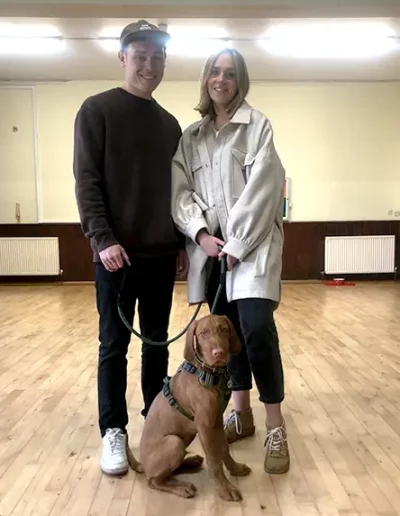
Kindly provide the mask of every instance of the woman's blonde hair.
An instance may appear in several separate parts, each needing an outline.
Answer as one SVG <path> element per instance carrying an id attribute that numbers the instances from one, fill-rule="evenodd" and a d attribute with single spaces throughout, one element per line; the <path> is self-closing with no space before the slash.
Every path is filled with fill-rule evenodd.
<path id="1" fill-rule="evenodd" d="M 232 116 L 244 101 L 249 91 L 250 83 L 247 66 L 241 53 L 234 49 L 226 48 L 213 55 L 208 58 L 204 66 L 201 77 L 200 94 L 200 100 L 195 110 L 199 111 L 202 117 L 208 115 L 213 119 L 216 115 L 213 102 L 208 92 L 208 88 L 207 84 L 213 67 L 218 58 L 224 54 L 230 54 L 232 58 L 236 72 L 237 92 L 228 107 L 227 111 Z"/>

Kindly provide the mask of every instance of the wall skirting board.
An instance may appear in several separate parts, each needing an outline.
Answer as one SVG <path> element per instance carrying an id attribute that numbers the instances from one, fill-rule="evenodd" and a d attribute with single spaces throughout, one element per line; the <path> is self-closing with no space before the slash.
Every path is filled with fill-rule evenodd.
<path id="1" fill-rule="evenodd" d="M 307 222 L 299 222 L 285 223 L 285 241 L 282 279 L 287 280 L 320 280 L 324 267 L 324 245 L 326 236 L 383 235 L 396 235 L 396 267 L 400 271 L 400 221 L 388 220 L 389 221 Z M 60 266 L 63 272 L 62 281 L 94 281 L 94 270 L 92 252 L 87 239 L 83 236 L 80 225 L 76 223 L 42 223 L 40 224 L 10 224 L 0 225 L 0 237 L 58 237 L 60 248 Z M 54 281 L 54 277 L 41 277 L 2 276 L 0 282 L 39 281 Z M 393 280 L 393 275 L 388 277 Z"/>

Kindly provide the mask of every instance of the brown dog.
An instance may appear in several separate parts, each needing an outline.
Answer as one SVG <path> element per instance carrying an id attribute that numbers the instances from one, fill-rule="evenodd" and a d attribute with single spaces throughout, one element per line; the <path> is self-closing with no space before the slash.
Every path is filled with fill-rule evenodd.
<path id="1" fill-rule="evenodd" d="M 185 458 L 187 449 L 198 433 L 219 496 L 226 501 L 238 501 L 242 499 L 240 491 L 229 481 L 224 472 L 223 463 L 233 476 L 244 476 L 249 474 L 251 470 L 248 466 L 235 462 L 230 454 L 223 427 L 223 414 L 231 394 L 230 382 L 226 370 L 226 366 L 230 353 L 237 354 L 240 350 L 240 342 L 230 320 L 224 316 L 208 315 L 192 324 L 187 334 L 184 355 L 185 361 L 153 402 L 146 419 L 140 445 L 141 464 L 132 467 L 137 471 L 143 470 L 151 488 L 188 498 L 195 496 L 196 488 L 191 483 L 179 481 L 172 475 L 188 470 L 195 470 L 201 467 L 204 459 L 197 455 Z"/>

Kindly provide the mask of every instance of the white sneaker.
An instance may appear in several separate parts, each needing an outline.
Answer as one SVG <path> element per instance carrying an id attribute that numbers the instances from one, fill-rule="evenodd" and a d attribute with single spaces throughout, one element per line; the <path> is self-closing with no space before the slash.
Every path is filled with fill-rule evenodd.
<path id="1" fill-rule="evenodd" d="M 110 429 L 107 429 L 103 439 L 103 451 L 101 461 L 101 468 L 103 472 L 109 475 L 118 475 L 125 474 L 128 470 L 128 462 L 126 450 L 127 442 L 127 435 L 123 433 L 121 429 L 117 428 Z"/>

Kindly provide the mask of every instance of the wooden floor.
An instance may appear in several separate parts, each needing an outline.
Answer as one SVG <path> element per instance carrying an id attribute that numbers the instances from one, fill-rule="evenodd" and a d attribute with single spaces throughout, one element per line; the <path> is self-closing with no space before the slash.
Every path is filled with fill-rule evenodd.
<path id="1" fill-rule="evenodd" d="M 284 284 L 282 305 L 277 315 L 286 380 L 285 415 L 289 434 L 292 466 L 288 475 L 271 477 L 263 473 L 264 412 L 253 392 L 257 436 L 232 446 L 234 457 L 252 466 L 252 475 L 238 482 L 244 498 L 243 504 L 225 503 L 216 498 L 206 468 L 190 477 L 198 488 L 198 497 L 189 501 L 148 490 L 144 478 L 131 472 L 124 478 L 112 480 L 101 474 L 99 467 L 101 446 L 97 425 L 96 369 L 97 365 L 97 320 L 93 286 L 0 286 L 0 516 L 107 516 L 223 515 L 236 516 L 400 516 L 400 283 L 361 284 L 352 287 L 328 287 L 321 284 Z M 130 416 L 129 432 L 131 444 L 136 455 L 142 425 L 141 406 L 139 347 L 135 338 L 130 347 L 128 403 Z M 184 326 L 192 313 L 186 306 L 185 285 L 177 285 L 170 331 L 174 335 Z M 180 364 L 182 350 L 181 342 L 172 345 L 171 372 Z M 197 439 L 192 450 L 201 451 Z"/>

